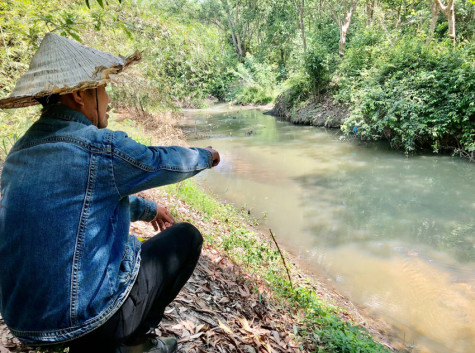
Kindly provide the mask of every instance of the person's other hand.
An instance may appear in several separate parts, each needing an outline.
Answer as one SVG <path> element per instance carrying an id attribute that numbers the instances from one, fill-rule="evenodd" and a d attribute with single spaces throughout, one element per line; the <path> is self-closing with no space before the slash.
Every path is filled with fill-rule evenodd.
<path id="1" fill-rule="evenodd" d="M 175 220 L 166 208 L 158 204 L 157 205 L 157 214 L 156 216 L 151 222 L 153 226 L 155 231 L 158 231 L 159 228 L 161 231 L 175 224 L 176 224 Z"/>
<path id="2" fill-rule="evenodd" d="M 211 147 L 213 146 L 209 146 L 205 148 L 205 149 L 212 153 L 213 162 L 212 163 L 212 167 L 213 167 L 217 166 L 220 162 L 220 156 L 218 152 Z"/>

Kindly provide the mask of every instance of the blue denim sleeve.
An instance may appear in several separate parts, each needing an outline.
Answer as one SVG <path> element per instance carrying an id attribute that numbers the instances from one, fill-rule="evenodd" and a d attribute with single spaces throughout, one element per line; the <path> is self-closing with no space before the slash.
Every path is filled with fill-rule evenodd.
<path id="1" fill-rule="evenodd" d="M 152 221 L 155 217 L 157 213 L 157 205 L 152 201 L 148 200 L 135 196 L 129 196 L 129 200 L 130 216 L 131 222 L 139 221 L 144 221 L 148 222 Z"/>
<path id="2" fill-rule="evenodd" d="M 122 197 L 136 193 L 151 188 L 178 182 L 193 176 L 205 169 L 212 167 L 212 154 L 208 150 L 200 148 L 187 148 L 176 146 L 167 147 L 153 146 L 146 146 L 136 142 L 127 136 L 124 132 L 118 131 L 113 133 L 112 142 L 112 163 L 114 180 L 118 191 Z"/>

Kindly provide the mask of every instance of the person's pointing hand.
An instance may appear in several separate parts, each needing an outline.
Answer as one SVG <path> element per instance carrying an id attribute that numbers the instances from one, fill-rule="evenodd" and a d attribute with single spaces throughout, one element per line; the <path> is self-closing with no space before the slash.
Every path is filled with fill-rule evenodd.
<path id="1" fill-rule="evenodd" d="M 218 152 L 211 147 L 213 146 L 209 146 L 205 148 L 205 149 L 212 153 L 213 162 L 212 163 L 212 167 L 213 167 L 217 166 L 220 162 L 220 156 Z"/>

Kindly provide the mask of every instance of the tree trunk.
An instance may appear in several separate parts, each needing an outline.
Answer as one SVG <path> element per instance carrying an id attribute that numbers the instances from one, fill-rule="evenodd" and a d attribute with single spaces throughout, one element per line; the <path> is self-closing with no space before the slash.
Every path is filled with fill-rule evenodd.
<path id="1" fill-rule="evenodd" d="M 237 40 L 235 35 L 233 27 L 229 19 L 228 17 L 228 19 L 229 25 L 234 48 L 240 62 L 240 53 L 239 53 Z"/>
<path id="2" fill-rule="evenodd" d="M 456 39 L 455 22 L 455 19 L 454 0 L 449 0 L 448 4 L 446 6 L 442 4 L 441 0 L 435 0 L 435 1 L 442 12 L 446 17 L 448 22 L 448 34 L 449 36 L 452 40 L 455 46 Z"/>
<path id="3" fill-rule="evenodd" d="M 452 0 L 452 6 L 449 8 L 447 16 L 448 22 L 449 32 L 449 36 L 455 44 L 456 40 L 455 23 L 455 17 L 454 4 Z"/>
<path id="4" fill-rule="evenodd" d="M 346 40 L 347 33 L 350 25 L 352 16 L 356 7 L 356 1 L 352 1 L 351 5 L 348 11 L 345 16 L 343 23 L 340 26 L 340 32 L 339 49 L 339 53 L 340 57 L 343 57 L 344 55 Z M 345 9 L 347 8 L 345 5 Z"/>
<path id="5" fill-rule="evenodd" d="M 229 29 L 230 30 L 234 48 L 239 61 L 242 62 L 246 54 L 243 41 L 239 33 L 236 29 L 237 25 L 236 24 L 239 20 L 239 14 L 237 8 L 235 15 L 235 21 L 233 20 L 232 15 L 228 2 L 225 0 L 221 0 L 222 4 L 227 16 Z"/>
<path id="6" fill-rule="evenodd" d="M 303 16 L 303 12 L 300 16 L 299 14 L 300 20 L 300 26 L 302 39 L 304 51 L 308 50 L 307 49 L 306 38 L 305 30 L 305 26 Z"/>
<path id="7" fill-rule="evenodd" d="M 372 22 L 374 14 L 374 9 L 376 0 L 366 0 L 366 4 L 367 20 L 367 25 L 370 26 Z"/>
<path id="8" fill-rule="evenodd" d="M 440 11 L 436 1 L 434 0 L 430 0 L 431 10 L 431 21 L 429 33 L 429 36 L 432 36 L 435 30 L 437 24 L 439 12 Z"/>
<path id="9" fill-rule="evenodd" d="M 402 6 L 401 4 L 398 8 L 397 13 L 397 17 L 396 26 L 395 26 L 396 28 L 400 26 L 399 25 L 401 21 L 401 12 Z"/>
<path id="10" fill-rule="evenodd" d="M 283 49 L 281 47 L 280 49 L 281 63 L 284 68 L 286 68 L 286 64 L 285 53 Z"/>
<path id="11" fill-rule="evenodd" d="M 340 32 L 339 49 L 339 53 L 340 57 L 343 57 L 344 55 L 346 40 L 347 29 L 346 31 L 342 28 L 340 28 Z"/>

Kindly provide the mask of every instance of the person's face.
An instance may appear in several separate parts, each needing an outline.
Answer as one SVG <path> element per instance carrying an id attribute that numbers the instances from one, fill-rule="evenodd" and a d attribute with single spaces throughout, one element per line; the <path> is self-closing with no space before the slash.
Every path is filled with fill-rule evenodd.
<path id="1" fill-rule="evenodd" d="M 83 111 L 90 121 L 99 128 L 103 128 L 107 127 L 109 115 L 107 114 L 109 107 L 110 100 L 105 88 L 107 86 L 103 85 L 96 88 L 88 90 L 83 97 L 84 106 L 83 107 L 84 111 Z"/>
<path id="2" fill-rule="evenodd" d="M 100 128 L 106 128 L 108 124 L 109 115 L 107 112 L 109 111 L 109 107 L 110 99 L 107 93 L 105 88 L 106 86 L 104 85 L 97 88 L 97 100 L 98 106 L 96 107 L 98 110 L 99 115 L 98 118 L 98 122 L 97 127 Z"/>

